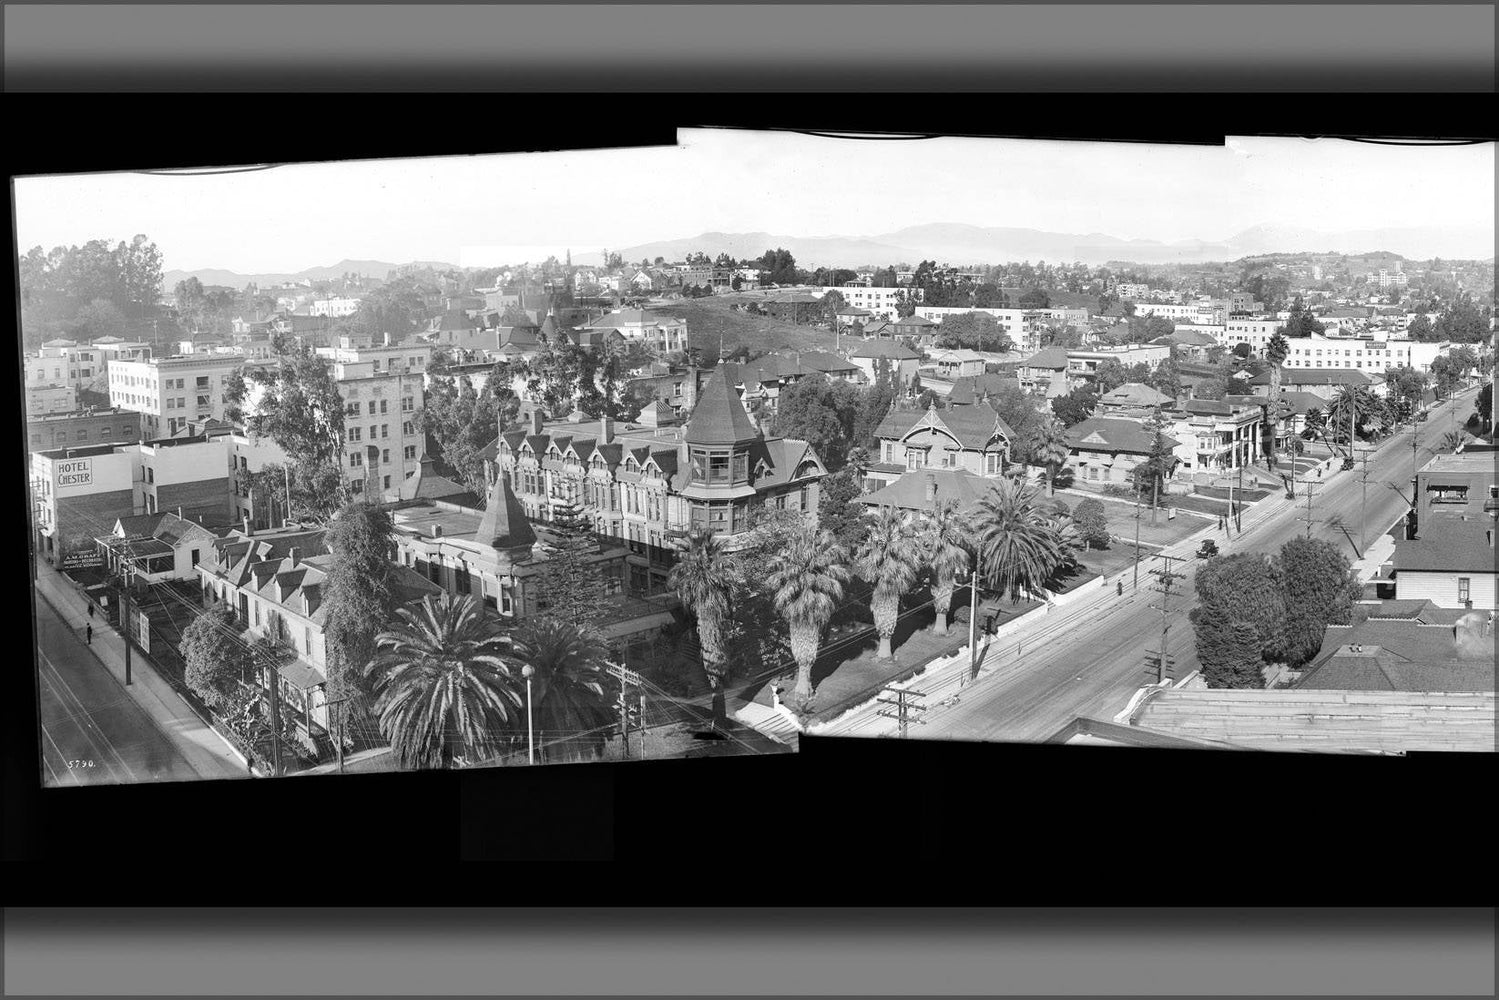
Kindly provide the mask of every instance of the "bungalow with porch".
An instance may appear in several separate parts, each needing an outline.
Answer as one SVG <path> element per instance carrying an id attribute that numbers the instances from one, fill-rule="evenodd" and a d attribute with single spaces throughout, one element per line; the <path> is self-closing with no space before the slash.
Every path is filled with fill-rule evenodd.
<path id="1" fill-rule="evenodd" d="M 1128 484 L 1133 481 L 1135 469 L 1149 459 L 1154 441 L 1154 435 L 1140 422 L 1123 418 L 1094 416 L 1087 419 L 1068 429 L 1065 436 L 1069 450 L 1068 465 L 1078 482 Z M 1168 448 L 1177 449 L 1180 442 L 1168 436 L 1166 440 Z"/>

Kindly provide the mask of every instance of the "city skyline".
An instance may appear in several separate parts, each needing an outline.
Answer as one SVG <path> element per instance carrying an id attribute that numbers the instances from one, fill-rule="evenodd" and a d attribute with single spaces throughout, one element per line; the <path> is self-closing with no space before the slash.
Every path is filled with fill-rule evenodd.
<path id="1" fill-rule="evenodd" d="M 294 164 L 207 174 L 145 172 L 17 178 L 14 191 L 20 250 L 147 234 L 163 249 L 166 269 L 289 273 L 351 259 L 430 260 L 470 267 L 585 254 L 716 231 L 795 234 L 799 237 L 865 239 L 909 227 L 954 222 L 1172 243 L 1196 240 L 1215 244 L 1261 226 L 1293 233 L 1417 229 L 1445 233 L 1446 253 L 1378 246 L 1410 256 L 1493 256 L 1494 144 L 1409 146 L 1322 139 L 1231 137 L 1222 147 L 959 138 L 890 141 L 768 132 L 684 128 L 677 146 Z M 609 212 L 600 214 L 590 193 L 609 192 Z M 669 198 L 631 196 L 652 188 L 672 192 Z"/>

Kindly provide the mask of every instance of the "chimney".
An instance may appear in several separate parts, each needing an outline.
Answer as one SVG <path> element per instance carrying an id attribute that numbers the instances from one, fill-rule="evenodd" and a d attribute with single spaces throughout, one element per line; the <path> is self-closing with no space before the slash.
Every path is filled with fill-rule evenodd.
<path id="1" fill-rule="evenodd" d="M 540 435 L 543 430 L 543 412 L 538 408 L 533 408 L 529 413 L 529 421 L 530 433 Z"/>
<path id="2" fill-rule="evenodd" d="M 431 537 L 436 538 L 441 538 L 443 535 L 442 525 L 434 524 L 431 529 Z"/>
<path id="3" fill-rule="evenodd" d="M 242 516 L 242 526 L 243 534 L 248 537 L 253 537 L 254 531 L 248 514 Z"/>
<path id="4" fill-rule="evenodd" d="M 614 430 L 614 423 L 613 419 L 607 416 L 603 416 L 600 421 L 600 431 L 599 440 L 600 444 L 607 444 L 612 443 Z"/>
<path id="5" fill-rule="evenodd" d="M 383 333 L 383 346 L 389 347 L 391 342 L 390 333 L 387 331 Z"/>
<path id="6" fill-rule="evenodd" d="M 925 479 L 925 498 L 928 503 L 933 502 L 937 496 L 938 488 L 937 480 L 935 474 L 931 473 L 927 473 Z"/>
<path id="7" fill-rule="evenodd" d="M 301 547 L 290 547 L 288 557 L 289 557 L 292 567 L 296 567 L 301 563 Z"/>

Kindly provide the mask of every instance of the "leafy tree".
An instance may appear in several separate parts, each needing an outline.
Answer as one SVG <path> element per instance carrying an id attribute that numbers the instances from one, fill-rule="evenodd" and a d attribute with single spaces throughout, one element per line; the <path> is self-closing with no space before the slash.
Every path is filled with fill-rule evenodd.
<path id="1" fill-rule="evenodd" d="M 933 574 L 932 593 L 935 616 L 933 630 L 935 635 L 946 635 L 948 631 L 948 615 L 956 585 L 972 564 L 971 543 L 971 525 L 959 511 L 956 500 L 940 501 L 933 510 L 923 513 L 919 537 L 925 564 Z"/>
<path id="2" fill-rule="evenodd" d="M 1040 288 L 1032 287 L 1022 294 L 1016 303 L 1019 309 L 1045 309 L 1050 307 L 1050 299 L 1048 294 Z"/>
<path id="3" fill-rule="evenodd" d="M 913 296 L 906 292 L 901 292 L 895 298 L 897 317 L 901 319 L 908 318 L 913 315 L 917 306 L 917 302 Z"/>
<path id="4" fill-rule="evenodd" d="M 1478 307 L 1470 293 L 1463 293 L 1442 312 L 1432 329 L 1433 339 L 1440 341 L 1451 341 L 1455 343 L 1478 343 L 1486 339 L 1490 332 L 1490 309 Z"/>
<path id="5" fill-rule="evenodd" d="M 1240 342 L 1234 346 L 1232 352 L 1233 356 L 1242 360 L 1247 359 L 1253 354 L 1253 348 L 1248 342 Z"/>
<path id="6" fill-rule="evenodd" d="M 1221 626 L 1198 631 L 1197 644 L 1197 657 L 1202 666 L 1204 679 L 1210 688 L 1229 689 L 1259 689 L 1264 687 L 1264 662 L 1259 653 L 1260 638 L 1253 624 L 1240 620 L 1230 620 Z"/>
<path id="7" fill-rule="evenodd" d="M 315 467 L 340 464 L 343 454 L 345 407 L 336 382 L 324 361 L 304 346 L 283 359 L 278 367 L 255 367 L 246 369 L 246 379 L 260 387 L 261 395 L 254 411 L 246 414 L 246 425 L 251 434 L 269 436 L 295 462 Z"/>
<path id="8" fill-rule="evenodd" d="M 496 434 L 517 425 L 520 400 L 496 371 L 485 381 L 482 391 L 476 392 L 469 377 L 430 376 L 422 408 L 416 415 L 415 426 L 435 440 L 445 463 L 471 491 L 482 497 L 487 489 L 482 452 Z"/>
<path id="9" fill-rule="evenodd" d="M 1399 420 L 1407 420 L 1421 406 L 1428 376 L 1408 365 L 1386 371 L 1387 399 L 1396 404 L 1392 415 Z"/>
<path id="10" fill-rule="evenodd" d="M 1320 648 L 1328 624 L 1351 624 L 1352 607 L 1361 595 L 1361 589 L 1345 556 L 1333 544 L 1319 539 L 1293 538 L 1282 546 L 1275 560 L 1275 571 L 1281 585 L 1286 609 L 1283 630 L 1283 652 L 1286 662 L 1294 668 L 1308 662 Z"/>
<path id="11" fill-rule="evenodd" d="M 849 575 L 846 565 L 847 553 L 828 533 L 807 526 L 789 539 L 787 544 L 773 554 L 765 568 L 764 579 L 776 610 L 788 626 L 791 651 L 798 668 L 794 694 L 793 710 L 807 711 L 812 695 L 811 672 L 817 657 L 823 631 L 842 598 Z"/>
<path id="12" fill-rule="evenodd" d="M 857 500 L 862 492 L 860 474 L 852 464 L 837 472 L 825 477 L 819 482 L 818 525 L 830 533 L 841 546 L 851 551 L 861 544 L 869 528 L 868 508 Z"/>
<path id="13" fill-rule="evenodd" d="M 676 592 L 684 607 L 696 617 L 705 670 L 713 687 L 721 690 L 728 676 L 728 658 L 721 640 L 724 624 L 729 615 L 732 591 L 742 576 L 742 568 L 737 558 L 727 550 L 717 536 L 701 527 L 694 527 L 688 535 L 668 578 L 668 585 Z M 721 703 L 715 698 L 715 707 Z"/>
<path id="14" fill-rule="evenodd" d="M 377 639 L 393 615 L 396 601 L 392 586 L 393 524 L 389 513 L 365 499 L 353 499 L 343 506 L 328 529 L 324 540 L 332 556 L 323 590 L 324 633 L 327 644 L 328 699 L 335 704 L 335 720 L 347 744 L 348 728 L 369 711 L 365 670 L 377 651 Z"/>
<path id="15" fill-rule="evenodd" d="M 609 588 L 597 559 L 600 549 L 597 537 L 586 513 L 570 499 L 554 499 L 545 532 L 548 538 L 543 544 L 545 556 L 536 579 L 539 608 L 542 614 L 585 631 L 591 631 L 602 616 Z"/>
<path id="16" fill-rule="evenodd" d="M 773 431 L 777 435 L 805 440 L 831 464 L 840 456 L 846 455 L 854 434 L 854 419 L 860 403 L 859 390 L 840 380 L 830 380 L 819 374 L 802 379 L 783 390 L 779 397 Z"/>
<path id="17" fill-rule="evenodd" d="M 72 335 L 82 341 L 89 341 L 106 336 L 120 336 L 126 333 L 128 321 L 119 308 L 111 301 L 104 299 L 95 299 L 78 310 L 73 322 Z"/>
<path id="18" fill-rule="evenodd" d="M 1486 432 L 1491 431 L 1493 382 L 1492 381 L 1481 387 L 1475 401 L 1475 407 L 1474 414 L 1479 418 L 1479 426 Z"/>
<path id="19" fill-rule="evenodd" d="M 515 665 L 532 667 L 531 694 L 539 756 L 544 759 L 565 747 L 577 747 L 596 756 L 601 753 L 614 716 L 604 692 L 608 651 L 598 635 L 555 618 L 534 617 L 525 620 L 513 635 L 509 658 Z"/>
<path id="20" fill-rule="evenodd" d="M 1407 328 L 1406 334 L 1412 341 L 1429 342 L 1436 341 L 1440 339 L 1435 333 L 1432 323 L 1424 313 L 1419 313 L 1412 319 Z"/>
<path id="21" fill-rule="evenodd" d="M 1169 423 L 1164 411 L 1156 410 L 1144 425 L 1151 435 L 1150 451 L 1146 459 L 1134 467 L 1133 474 L 1142 492 L 1149 492 L 1152 496 L 1152 510 L 1156 509 L 1160 492 L 1166 480 L 1170 479 L 1178 462 L 1174 452 L 1174 443 L 1165 433 Z"/>
<path id="22" fill-rule="evenodd" d="M 374 707 L 381 731 L 405 767 L 450 768 L 460 758 L 488 758 L 496 752 L 499 733 L 518 714 L 521 703 L 500 634 L 471 596 L 445 594 L 440 598 L 428 596 L 417 609 L 401 608 L 393 625 L 376 636 L 376 654 L 366 667 L 367 683 L 376 696 Z"/>
<path id="23" fill-rule="evenodd" d="M 1022 482 L 1004 480 L 995 483 L 991 491 L 980 499 L 975 525 L 981 551 L 980 568 L 982 576 L 991 589 L 1007 594 L 1011 601 L 1042 589 L 1064 560 L 1063 544 L 1051 523 L 1052 512 L 1036 489 Z"/>
<path id="24" fill-rule="evenodd" d="M 418 331 L 427 318 L 425 295 L 429 288 L 413 276 L 404 276 L 388 281 L 362 297 L 357 310 L 350 319 L 349 326 L 352 332 L 367 336 L 377 341 L 388 332 L 393 342 L 400 342 Z"/>
<path id="25" fill-rule="evenodd" d="M 1127 376 L 1123 366 L 1116 358 L 1106 358 L 1097 365 L 1094 384 L 1099 395 L 1106 394 L 1118 388 L 1127 382 Z"/>
<path id="26" fill-rule="evenodd" d="M 1326 427 L 1329 435 L 1334 441 L 1344 444 L 1350 443 L 1350 427 L 1356 436 L 1370 437 L 1372 432 L 1371 421 L 1378 413 L 1380 408 L 1377 399 L 1365 385 L 1348 385 L 1339 390 L 1329 403 L 1326 410 Z"/>
<path id="27" fill-rule="evenodd" d="M 222 709 L 238 700 L 242 680 L 254 669 L 255 663 L 249 647 L 240 634 L 241 630 L 236 616 L 231 609 L 222 605 L 216 605 L 199 614 L 181 633 L 179 651 L 185 664 L 185 680 L 191 690 L 211 708 Z"/>
<path id="28" fill-rule="evenodd" d="M 1066 427 L 1071 427 L 1085 420 L 1092 415 L 1097 405 L 1098 393 L 1090 386 L 1085 385 L 1076 388 L 1066 395 L 1053 398 L 1049 403 L 1054 414 Z"/>
<path id="29" fill-rule="evenodd" d="M 883 507 L 879 512 L 855 557 L 855 570 L 872 585 L 871 610 L 879 638 L 878 659 L 890 659 L 893 655 L 891 641 L 898 622 L 900 599 L 916 582 L 921 570 L 921 552 L 915 535 L 904 511 L 891 507 Z"/>
<path id="30" fill-rule="evenodd" d="M 1256 660 L 1278 655 L 1283 645 L 1282 627 L 1286 611 L 1284 589 L 1271 561 L 1258 553 L 1238 553 L 1209 560 L 1199 568 L 1193 580 L 1199 606 L 1192 611 L 1191 619 L 1200 641 L 1206 632 L 1223 630 L 1235 621 L 1248 623 L 1257 634 Z"/>
<path id="31" fill-rule="evenodd" d="M 1111 538 L 1105 511 L 1101 502 L 1091 497 L 1080 502 L 1072 512 L 1071 516 L 1079 536 L 1086 548 L 1108 548 Z"/>
<path id="32" fill-rule="evenodd" d="M 1432 361 L 1430 369 L 1435 385 L 1435 390 L 1439 397 L 1449 396 L 1460 386 L 1463 376 L 1463 372 L 1455 362 L 1448 356 L 1438 356 Z"/>
<path id="33" fill-rule="evenodd" d="M 974 350 L 997 352 L 1009 350 L 1013 345 L 1001 329 L 997 321 L 990 314 L 981 312 L 971 312 L 948 316 L 942 319 L 935 345 L 941 348 L 964 348 Z"/>
<path id="34" fill-rule="evenodd" d="M 1228 379 L 1216 376 L 1197 383 L 1193 391 L 1194 398 L 1206 400 L 1222 400 L 1228 391 Z"/>
<path id="35" fill-rule="evenodd" d="M 1290 316 L 1278 334 L 1288 338 L 1304 338 L 1325 333 L 1325 326 L 1305 307 L 1301 295 L 1296 295 L 1290 308 Z"/>

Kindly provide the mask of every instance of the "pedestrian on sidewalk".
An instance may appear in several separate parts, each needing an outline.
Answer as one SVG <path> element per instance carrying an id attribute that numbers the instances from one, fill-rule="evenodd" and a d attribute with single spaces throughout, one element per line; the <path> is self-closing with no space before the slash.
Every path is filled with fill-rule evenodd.
<path id="1" fill-rule="evenodd" d="M 88 615 L 89 619 L 93 619 L 95 610 L 94 605 L 91 600 L 88 604 Z"/>
<path id="2" fill-rule="evenodd" d="M 92 625 L 91 623 L 86 626 L 86 644 L 91 646 L 93 631 Z"/>
<path id="3" fill-rule="evenodd" d="M 1122 580 L 1116 581 L 1116 585 L 1117 595 L 1121 597 L 1123 593 L 1123 589 Z"/>

